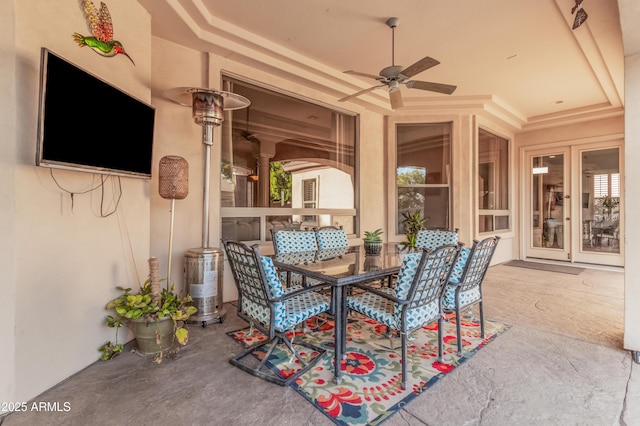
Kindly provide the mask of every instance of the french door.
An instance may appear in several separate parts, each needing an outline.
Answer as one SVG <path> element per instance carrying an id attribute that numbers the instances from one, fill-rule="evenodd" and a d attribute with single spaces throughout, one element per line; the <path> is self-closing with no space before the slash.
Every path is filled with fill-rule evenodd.
<path id="1" fill-rule="evenodd" d="M 567 261 L 571 259 L 570 255 L 571 215 L 570 202 L 571 198 L 569 166 L 570 152 L 568 148 L 559 148 L 554 150 L 538 151 L 532 151 L 528 153 L 527 158 L 528 169 L 527 180 L 528 195 L 526 204 L 527 218 L 527 257 L 531 257 Z"/>
<path id="2" fill-rule="evenodd" d="M 621 145 L 599 144 L 593 145 L 530 150 L 525 153 L 525 213 L 525 257 L 616 266 L 624 266 L 623 252 L 623 187 L 621 167 Z"/>
<path id="3" fill-rule="evenodd" d="M 573 256 L 574 261 L 619 266 L 624 266 L 623 247 L 623 191 L 622 172 L 621 168 L 622 148 L 617 146 L 611 147 L 585 148 L 574 149 L 574 161 L 577 165 L 575 189 L 579 195 L 575 205 L 575 216 L 579 217 L 575 231 L 576 233 L 573 244 L 575 248 Z"/>

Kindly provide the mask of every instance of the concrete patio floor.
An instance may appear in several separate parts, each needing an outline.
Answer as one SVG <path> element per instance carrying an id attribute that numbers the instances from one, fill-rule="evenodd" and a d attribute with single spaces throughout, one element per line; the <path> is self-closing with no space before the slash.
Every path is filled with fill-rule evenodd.
<path id="1" fill-rule="evenodd" d="M 387 421 L 386 425 L 640 425 L 640 365 L 634 363 L 630 352 L 622 350 L 623 296 L 623 273 L 588 268 L 578 275 L 572 275 L 498 265 L 489 269 L 484 288 L 486 318 L 513 324 L 509 330 Z M 15 413 L 0 418 L 0 425 L 149 425 L 329 425 L 334 424 L 291 388 L 273 385 L 245 373 L 229 364 L 227 360 L 239 352 L 239 346 L 224 334 L 246 325 L 236 317 L 234 307 L 227 304 L 225 322 L 203 328 L 193 325 L 190 343 L 175 360 L 168 359 L 158 366 L 130 351 L 109 362 L 98 362 L 34 399 L 39 402 L 69 403 L 69 411 Z"/>

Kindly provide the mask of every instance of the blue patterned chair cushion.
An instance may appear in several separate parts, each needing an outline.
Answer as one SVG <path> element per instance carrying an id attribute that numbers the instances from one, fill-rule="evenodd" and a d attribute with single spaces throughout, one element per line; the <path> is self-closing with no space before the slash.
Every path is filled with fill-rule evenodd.
<path id="1" fill-rule="evenodd" d="M 459 284 L 465 266 L 469 257 L 471 251 L 469 248 L 463 247 L 461 250 L 449 280 L 450 282 L 455 284 Z"/>
<path id="2" fill-rule="evenodd" d="M 290 329 L 301 322 L 322 312 L 329 310 L 330 306 L 330 300 L 328 297 L 315 292 L 309 292 L 278 302 L 274 303 L 275 329 L 282 332 Z M 261 256 L 260 260 L 266 275 L 267 282 L 273 297 L 280 297 L 290 293 L 303 287 L 297 286 L 283 289 L 281 281 L 271 258 L 267 256 Z M 242 307 L 244 311 L 264 324 L 269 326 L 270 318 L 270 314 L 269 309 L 255 303 L 244 297 Z"/>
<path id="3" fill-rule="evenodd" d="M 396 303 L 390 300 L 370 292 L 366 292 L 353 296 L 347 297 L 347 307 L 362 313 L 371 318 L 394 329 L 401 329 L 400 315 L 396 308 Z M 439 306 L 439 300 L 435 300 L 429 304 L 409 310 L 407 314 L 407 329 L 410 330 L 432 321 L 438 317 L 440 311 Z M 395 293 L 394 289 L 383 287 L 382 291 L 391 295 Z"/>
<path id="4" fill-rule="evenodd" d="M 445 309 L 455 309 L 455 292 L 457 287 L 460 283 L 464 269 L 468 261 L 471 250 L 463 246 L 450 277 L 449 283 L 445 288 L 442 300 L 442 307 Z M 479 287 L 475 287 L 466 291 L 460 292 L 460 307 L 462 307 L 475 302 L 481 298 Z"/>
<path id="5" fill-rule="evenodd" d="M 301 322 L 318 314 L 329 310 L 330 306 L 330 301 L 329 297 L 312 291 L 304 293 L 274 304 L 274 314 L 275 322 L 274 326 L 276 331 L 283 332 L 292 329 Z M 242 310 L 251 317 L 262 323 L 267 327 L 270 325 L 270 310 L 243 297 Z"/>
<path id="6" fill-rule="evenodd" d="M 422 252 L 405 254 L 396 283 L 396 294 L 399 299 L 406 299 L 409 290 L 413 281 L 417 269 L 422 256 Z"/>
<path id="7" fill-rule="evenodd" d="M 345 231 L 341 229 L 321 229 L 316 232 L 317 243 L 319 249 L 328 249 L 346 247 L 348 246 L 348 242 L 347 235 Z"/>
<path id="8" fill-rule="evenodd" d="M 448 309 L 452 310 L 455 309 L 455 292 L 458 285 L 452 284 L 448 284 L 445 289 L 442 300 L 442 306 L 444 309 Z M 471 289 L 460 293 L 460 308 L 473 303 L 479 300 L 481 296 L 479 287 L 474 287 Z"/>
<path id="9" fill-rule="evenodd" d="M 432 250 L 443 245 L 453 244 L 454 246 L 458 241 L 458 232 L 441 230 L 419 230 L 416 241 L 416 247 L 421 248 L 426 248 Z"/>
<path id="10" fill-rule="evenodd" d="M 277 331 L 283 332 L 292 329 L 298 324 L 307 319 L 326 311 L 330 310 L 330 298 L 314 291 L 310 291 L 296 296 L 279 303 L 283 303 L 285 311 L 284 315 L 276 315 L 275 320 L 275 327 Z"/>
<path id="11" fill-rule="evenodd" d="M 287 281 L 287 272 L 278 272 L 271 258 L 267 256 L 261 256 L 261 262 L 265 271 L 268 283 L 273 297 L 278 297 L 296 290 L 302 288 L 303 280 L 302 276 L 299 274 L 292 274 L 289 284 L 285 289 L 282 283 Z"/>
<path id="12" fill-rule="evenodd" d="M 283 296 L 285 293 L 281 280 L 271 258 L 267 256 L 261 256 L 260 259 L 265 272 L 268 284 L 271 291 L 271 295 L 275 298 Z"/>
<path id="13" fill-rule="evenodd" d="M 242 298 L 242 311 L 250 317 L 255 319 L 261 323 L 266 327 L 270 327 L 270 311 L 268 307 L 260 305 L 246 298 Z"/>
<path id="14" fill-rule="evenodd" d="M 347 298 L 347 304 L 348 308 L 358 311 L 392 328 L 401 329 L 401 313 L 402 305 L 370 292 L 366 292 Z M 396 283 L 395 288 L 382 287 L 381 291 L 401 299 L 406 299 L 422 257 L 422 252 L 408 254 L 404 257 Z M 429 304 L 408 310 L 407 315 L 407 329 L 411 330 L 437 318 L 440 311 L 438 298 Z"/>
<path id="15" fill-rule="evenodd" d="M 307 251 L 314 251 L 318 249 L 315 232 L 311 231 L 282 231 L 282 230 L 275 233 L 274 242 L 277 253 L 304 252 Z"/>

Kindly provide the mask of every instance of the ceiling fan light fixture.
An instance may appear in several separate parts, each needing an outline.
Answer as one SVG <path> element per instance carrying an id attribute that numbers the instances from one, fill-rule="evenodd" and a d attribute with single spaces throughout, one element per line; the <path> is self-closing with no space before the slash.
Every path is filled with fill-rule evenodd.
<path id="1" fill-rule="evenodd" d="M 380 87 L 387 86 L 391 105 L 394 110 L 403 106 L 403 102 L 400 87 L 401 84 L 405 84 L 409 88 L 431 91 L 436 93 L 451 94 L 456 88 L 456 86 L 445 84 L 422 81 L 406 81 L 410 78 L 439 64 L 440 62 L 428 56 L 423 58 L 406 68 L 395 64 L 395 29 L 398 24 L 399 19 L 394 17 L 387 20 L 386 23 L 392 30 L 392 58 L 391 65 L 384 68 L 380 71 L 379 76 L 350 70 L 344 73 L 370 78 L 377 80 L 381 84 L 360 91 L 338 100 L 345 101 L 369 92 Z"/>

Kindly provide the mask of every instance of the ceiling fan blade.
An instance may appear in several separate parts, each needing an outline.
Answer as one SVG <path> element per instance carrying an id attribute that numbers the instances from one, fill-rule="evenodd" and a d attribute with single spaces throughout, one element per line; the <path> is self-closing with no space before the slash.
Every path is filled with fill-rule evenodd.
<path id="1" fill-rule="evenodd" d="M 369 92 L 378 88 L 386 86 L 384 85 L 377 85 L 379 86 L 374 86 L 367 89 L 362 90 L 351 95 L 350 95 L 338 100 L 340 102 L 342 102 L 353 98 Z"/>
<path id="2" fill-rule="evenodd" d="M 435 66 L 439 64 L 440 62 L 432 58 L 427 56 L 410 66 L 401 71 L 401 74 L 407 77 L 411 77 L 419 73 Z"/>
<path id="3" fill-rule="evenodd" d="M 366 77 L 374 79 L 379 79 L 382 77 L 371 74 L 361 72 L 350 70 L 346 71 L 344 71 L 344 73 L 354 75 Z"/>
<path id="4" fill-rule="evenodd" d="M 409 88 L 432 91 L 434 92 L 446 94 L 452 94 L 456 90 L 457 86 L 445 84 L 437 83 L 422 81 L 408 81 L 405 85 Z"/>
<path id="5" fill-rule="evenodd" d="M 400 90 L 395 90 L 389 92 L 391 107 L 394 110 L 403 107 L 403 101 L 402 97 L 401 92 Z"/>

